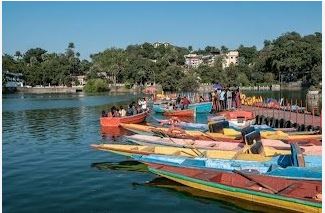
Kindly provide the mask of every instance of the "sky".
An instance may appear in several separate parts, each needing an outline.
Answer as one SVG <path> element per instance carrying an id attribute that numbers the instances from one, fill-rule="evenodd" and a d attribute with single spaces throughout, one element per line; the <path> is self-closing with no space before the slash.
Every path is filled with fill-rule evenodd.
<path id="1" fill-rule="evenodd" d="M 195 49 L 202 48 L 208 45 L 219 47 L 224 45 L 231 49 L 236 49 L 241 43 L 245 46 L 255 46 L 262 49 L 265 38 L 271 40 L 286 32 L 295 31 L 303 35 L 322 31 L 322 19 L 321 2 L 2 2 L 3 53 L 13 54 L 18 50 L 23 53 L 30 48 L 40 47 L 50 52 L 64 52 L 69 42 L 74 42 L 77 51 L 81 54 L 81 58 L 89 59 L 89 55 L 113 47 L 124 48 L 130 44 L 139 44 L 145 42 L 169 42 L 175 45 L 186 47 L 190 45 Z"/>

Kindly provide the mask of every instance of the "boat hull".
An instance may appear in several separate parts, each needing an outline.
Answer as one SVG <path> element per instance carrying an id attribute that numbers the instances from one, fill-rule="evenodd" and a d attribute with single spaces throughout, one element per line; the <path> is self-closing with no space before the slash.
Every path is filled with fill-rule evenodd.
<path id="1" fill-rule="evenodd" d="M 197 113 L 209 113 L 211 111 L 212 107 L 212 102 L 201 102 L 203 103 L 199 103 L 189 104 L 188 108 L 193 110 Z M 153 111 L 157 113 L 163 113 L 167 110 L 162 106 L 164 105 L 158 104 L 154 104 L 153 107 Z"/>
<path id="2" fill-rule="evenodd" d="M 142 112 L 144 113 L 137 114 L 137 115 L 121 117 L 101 117 L 100 119 L 100 123 L 101 127 L 117 127 L 121 125 L 122 123 L 129 124 L 136 124 L 144 122 L 146 118 L 147 114 L 147 112 Z"/>
<path id="3" fill-rule="evenodd" d="M 149 164 L 149 171 L 153 173 L 177 182 L 193 188 L 199 189 L 205 191 L 214 193 L 220 196 L 225 196 L 231 198 L 235 198 L 244 200 L 265 205 L 266 206 L 272 206 L 277 208 L 281 208 L 285 210 L 303 212 L 321 212 L 322 205 L 321 202 L 313 202 L 295 198 L 282 196 L 274 194 L 256 191 L 250 190 L 243 188 L 226 185 L 215 182 L 207 181 L 203 179 L 191 177 L 189 175 L 179 172 L 171 167 L 166 167 L 171 169 L 167 170 L 163 165 L 155 164 Z M 193 169 L 191 170 L 187 170 L 187 173 L 189 174 L 193 173 L 198 170 Z M 321 183 L 319 182 L 317 186 L 321 187 Z M 169 171 L 173 169 L 175 171 Z"/>
<path id="4" fill-rule="evenodd" d="M 165 111 L 163 114 L 163 115 L 168 116 L 184 117 L 193 117 L 195 116 L 195 112 L 192 110 L 171 110 L 169 111 Z"/>

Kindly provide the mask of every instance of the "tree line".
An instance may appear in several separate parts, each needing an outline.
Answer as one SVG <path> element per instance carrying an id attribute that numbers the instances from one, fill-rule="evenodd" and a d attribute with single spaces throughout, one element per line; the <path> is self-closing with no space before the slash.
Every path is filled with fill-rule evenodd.
<path id="1" fill-rule="evenodd" d="M 230 50 L 224 46 L 219 47 L 208 46 L 203 49 L 193 50 L 192 46 L 187 47 L 180 47 L 172 45 L 155 47 L 149 43 L 128 46 L 124 49 L 120 48 L 112 48 L 90 55 L 90 60 L 82 60 L 73 43 L 69 43 L 65 53 L 50 53 L 41 48 L 31 48 L 23 54 L 18 50 L 13 56 L 6 54 L 2 55 L 3 62 L 3 70 L 20 73 L 24 75 L 25 84 L 33 86 L 38 85 L 67 85 L 78 84 L 76 75 L 86 75 L 88 80 L 95 85 L 97 81 L 102 85 L 109 83 L 124 83 L 129 87 L 153 82 L 161 84 L 163 89 L 167 91 L 192 91 L 198 88 L 200 83 L 213 83 L 217 82 L 231 86 L 240 85 L 244 86 L 262 83 L 270 84 L 276 82 L 291 82 L 301 80 L 305 86 L 318 85 L 321 81 L 321 50 L 322 34 L 317 32 L 310 35 L 302 36 L 294 31 L 284 34 L 273 40 L 265 40 L 263 48 L 259 50 L 254 46 L 250 47 L 241 45 L 236 49 L 239 53 L 239 63 L 222 69 L 223 57 L 217 57 L 212 67 L 204 64 L 196 68 L 188 68 L 185 64 L 184 55 L 191 53 L 206 55 L 211 54 L 225 54 Z"/>

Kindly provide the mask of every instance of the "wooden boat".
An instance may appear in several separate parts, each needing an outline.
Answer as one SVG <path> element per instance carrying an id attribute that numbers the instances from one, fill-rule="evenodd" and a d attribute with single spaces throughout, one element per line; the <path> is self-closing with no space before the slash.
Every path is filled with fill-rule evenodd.
<path id="1" fill-rule="evenodd" d="M 211 169 L 216 170 L 231 171 L 235 170 L 240 171 L 244 171 L 257 174 L 263 174 L 271 176 L 278 177 L 293 179 L 314 180 L 322 181 L 321 157 L 307 156 L 304 157 L 304 163 L 302 167 L 295 163 L 294 158 L 288 155 L 286 156 L 277 156 L 272 158 L 271 160 L 262 162 L 246 160 L 219 159 L 197 158 L 192 158 L 177 156 L 155 155 L 135 155 L 131 157 L 135 160 L 148 164 L 152 163 L 156 163 L 164 165 L 181 167 L 186 168 Z"/>
<path id="2" fill-rule="evenodd" d="M 230 128 L 221 128 L 220 132 L 204 132 L 193 130 L 185 130 L 178 128 L 166 128 L 149 126 L 136 124 L 121 124 L 122 127 L 130 131 L 140 134 L 147 134 L 152 135 L 157 134 L 166 135 L 170 137 L 181 138 L 193 139 L 198 140 L 210 140 L 234 142 L 240 142 L 242 138 L 241 132 L 235 130 Z M 292 135 L 279 131 L 261 131 L 261 135 L 263 139 L 267 139 L 282 140 L 288 142 L 305 142 L 318 143 L 314 141 L 320 141 L 322 137 L 321 134 L 315 135 Z"/>
<path id="3" fill-rule="evenodd" d="M 292 180 L 282 178 L 266 176 L 262 175 L 246 174 L 242 172 L 233 172 L 215 171 L 190 168 L 185 168 L 155 164 L 149 164 L 149 171 L 153 173 L 191 187 L 209 192 L 215 193 L 216 195 L 224 197 L 240 199 L 286 210 L 300 212 L 321 212 L 322 205 L 322 201 L 321 197 L 322 193 L 322 188 L 321 181 L 314 181 Z"/>
<path id="4" fill-rule="evenodd" d="M 184 117 L 194 117 L 195 115 L 195 111 L 190 109 L 186 109 L 188 110 L 166 110 L 163 114 L 163 115 L 168 116 Z"/>
<path id="5" fill-rule="evenodd" d="M 212 102 L 200 102 L 202 103 L 197 103 L 189 104 L 188 108 L 193 110 L 197 113 L 209 113 L 211 111 L 212 107 Z M 158 104 L 154 104 L 153 107 L 153 111 L 157 113 L 163 113 L 167 110 L 166 107 L 168 105 L 160 103 Z"/>
<path id="6" fill-rule="evenodd" d="M 131 124 L 141 123 L 144 122 L 148 113 L 147 112 L 143 112 L 132 116 L 118 117 L 101 117 L 100 120 L 100 125 L 103 127 L 117 127 L 121 125 L 122 123 Z"/>
<path id="7" fill-rule="evenodd" d="M 184 139 L 176 138 L 151 136 L 147 135 L 136 134 L 129 136 L 125 136 L 128 140 L 132 142 L 140 145 L 151 146 L 168 146 L 188 148 L 206 149 L 217 150 L 231 150 L 233 151 L 242 149 L 245 145 L 244 141 L 231 143 L 231 142 L 216 141 L 200 140 Z M 261 141 L 263 147 L 271 147 L 275 149 L 282 150 L 290 150 L 291 146 L 279 140 L 265 139 L 256 139 Z M 302 149 L 303 154 L 310 155 L 322 155 L 322 146 L 311 144 L 305 143 L 298 146 Z"/>
<path id="8" fill-rule="evenodd" d="M 164 155 L 174 156 L 195 157 L 201 157 L 223 159 L 235 159 L 255 161 L 267 161 L 271 160 L 273 156 L 282 155 L 290 155 L 292 151 L 288 150 L 279 150 L 272 148 L 268 147 L 264 147 L 263 152 L 259 152 L 259 154 L 251 154 L 256 153 L 255 150 L 247 148 L 246 147 L 238 151 L 211 150 L 204 149 L 186 148 L 175 147 L 163 146 L 148 146 L 130 145 L 108 144 L 103 144 L 97 145 L 93 144 L 91 146 L 99 150 L 112 152 L 127 156 L 136 155 L 147 155 L 151 154 Z"/>

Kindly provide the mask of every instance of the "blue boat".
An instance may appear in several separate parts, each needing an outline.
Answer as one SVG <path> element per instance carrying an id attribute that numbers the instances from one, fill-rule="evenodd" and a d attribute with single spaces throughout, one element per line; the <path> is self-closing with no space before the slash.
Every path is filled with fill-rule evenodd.
<path id="1" fill-rule="evenodd" d="M 290 155 L 282 156 L 276 156 L 271 161 L 264 162 L 237 160 L 214 159 L 202 158 L 190 158 L 174 156 L 158 155 L 134 155 L 131 157 L 138 161 L 145 163 L 153 163 L 165 165 L 189 168 L 211 169 L 227 171 L 234 171 L 232 170 L 240 171 L 257 174 L 262 174 L 271 176 L 280 177 L 291 179 L 316 180 L 322 180 L 321 156 L 317 157 L 319 159 L 314 159 L 315 156 L 305 156 L 305 167 L 298 167 L 293 163 Z"/>
<path id="2" fill-rule="evenodd" d="M 312 156 L 308 155 L 302 156 L 299 146 L 292 144 L 291 149 L 291 155 L 281 155 L 274 157 L 269 161 L 264 162 L 252 161 L 236 160 L 216 159 L 202 158 L 204 157 L 191 158 L 175 156 L 157 155 L 133 155 L 132 158 L 145 163 L 153 163 L 165 165 L 190 168 L 213 169 L 227 171 L 232 171 L 234 170 L 262 174 L 279 177 L 292 179 L 315 180 L 322 180 L 322 156 Z"/>
<path id="3" fill-rule="evenodd" d="M 197 103 L 191 104 L 187 107 L 190 109 L 196 110 L 196 113 L 209 113 L 211 111 L 212 107 L 212 102 L 203 102 L 201 103 Z M 153 111 L 157 113 L 162 113 L 166 111 L 166 104 L 153 104 Z"/>

